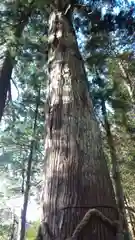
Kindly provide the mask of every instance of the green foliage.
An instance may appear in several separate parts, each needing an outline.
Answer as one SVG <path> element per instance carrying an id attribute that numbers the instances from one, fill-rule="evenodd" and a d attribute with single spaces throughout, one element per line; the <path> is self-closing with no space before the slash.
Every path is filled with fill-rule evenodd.
<path id="1" fill-rule="evenodd" d="M 35 239 L 37 234 L 39 223 L 39 221 L 31 223 L 30 227 L 26 230 L 26 238 L 27 240 L 31 240 Z"/>
<path id="2" fill-rule="evenodd" d="M 132 204 L 134 205 L 135 199 L 134 175 L 135 169 L 134 159 L 135 150 L 134 152 L 135 146 L 134 142 L 135 136 L 135 130 L 134 132 L 135 121 L 134 100 L 135 102 L 134 93 L 134 87 L 133 80 L 135 77 L 134 64 L 135 58 L 134 51 L 132 47 L 132 42 L 125 38 L 123 43 L 120 34 L 115 38 L 116 36 L 105 34 L 93 35 L 86 42 L 86 46 L 84 50 L 87 68 L 88 73 L 90 77 L 89 81 L 90 83 L 90 89 L 97 118 L 100 124 L 102 136 L 104 147 L 104 151 L 107 158 L 109 167 L 111 167 L 111 160 L 109 148 L 108 143 L 106 138 L 106 134 L 104 122 L 102 112 L 102 102 L 105 102 L 107 111 L 108 120 L 110 124 L 113 137 L 114 141 L 114 146 L 116 150 L 118 161 L 120 168 L 122 183 L 124 189 L 124 193 L 129 197 Z M 124 47 L 126 42 L 126 48 Z"/>
<path id="3" fill-rule="evenodd" d="M 0 202 L 4 201 L 8 203 L 11 200 L 23 196 L 23 192 L 26 186 L 26 175 L 27 167 L 30 151 L 30 146 L 32 141 L 35 140 L 35 146 L 33 154 L 33 160 L 31 178 L 31 187 L 30 196 L 35 198 L 35 201 L 39 201 L 39 180 L 41 180 L 41 166 L 43 159 L 44 123 L 44 108 L 45 94 L 44 90 L 46 86 L 46 80 L 47 80 L 45 68 L 46 60 L 46 56 L 44 53 L 46 42 L 41 41 L 42 33 L 46 27 L 44 18 L 44 14 L 34 13 L 33 14 L 21 37 L 17 43 L 19 46 L 16 53 L 16 59 L 17 63 L 14 69 L 12 77 L 12 85 L 13 89 L 12 93 L 13 101 L 6 106 L 5 113 L 1 127 L 0 138 L 0 180 L 3 184 L 0 187 Z M 39 89 L 40 87 L 40 95 L 36 131 L 36 135 L 33 137 L 33 129 L 36 105 Z M 3 28 L 0 39 L 6 34 L 6 29 Z M 8 29 L 8 34 L 13 33 L 13 29 L 10 25 Z M 11 16 L 6 16 L 12 21 L 15 19 L 13 15 Z M 5 26 L 9 24 L 6 18 Z M 18 96 L 14 99 L 14 93 Z"/>
<path id="4" fill-rule="evenodd" d="M 8 233 L 9 233 L 11 229 L 10 230 L 10 225 L 0 225 L 0 240 L 7 240 L 8 238 Z"/>
<path id="5" fill-rule="evenodd" d="M 35 147 L 33 157 L 31 184 L 32 188 L 30 194 L 35 196 L 38 189 L 37 184 L 41 178 L 41 169 L 43 157 L 44 141 L 44 136 L 45 132 L 44 125 L 44 104 L 46 97 L 47 75 L 46 68 L 48 48 L 47 41 L 47 34 L 48 26 L 47 22 L 50 9 L 50 1 L 39 0 L 34 2 L 27 0 L 17 0 L 13 1 L 0 3 L 3 8 L 0 12 L 0 42 L 3 50 L 5 42 L 9 50 L 12 57 L 16 62 L 13 72 L 11 82 L 17 97 L 6 108 L 4 119 L 1 127 L 0 140 L 0 180 L 6 179 L 6 188 L 0 192 L 0 201 L 17 196 L 22 196 L 22 189 L 25 185 L 26 181 L 26 173 L 31 141 L 35 140 Z M 90 87 L 95 111 L 101 127 L 104 149 L 110 166 L 110 156 L 104 126 L 103 117 L 101 113 L 101 104 L 103 100 L 107 106 L 107 116 L 109 120 L 119 161 L 124 191 L 131 199 L 134 204 L 135 198 L 134 176 L 135 170 L 135 147 L 134 143 L 135 135 L 133 131 L 135 128 L 135 110 L 133 110 L 134 95 L 135 91 L 134 85 L 135 69 L 135 60 L 133 47 L 132 33 L 134 25 L 132 20 L 132 29 L 126 24 L 125 13 L 124 14 L 124 28 L 122 31 L 120 15 L 114 17 L 112 21 L 105 20 L 107 14 L 101 17 L 100 6 L 99 4 L 99 11 L 95 10 L 89 15 L 86 11 L 78 12 L 74 22 L 74 26 L 77 33 L 84 33 L 86 44 L 81 37 L 80 49 L 82 49 L 89 78 Z M 32 12 L 27 22 L 22 34 L 18 37 L 15 30 L 20 28 L 20 18 L 23 13 L 27 14 L 31 8 Z M 35 136 L 33 136 L 33 123 L 35 115 L 35 108 L 39 87 L 40 89 L 40 99 L 38 116 Z M 38 223 L 33 223 L 26 233 L 27 239 L 34 239 L 36 234 L 37 227 Z M 8 238 L 9 226 L 0 226 L 1 231 L 0 235 Z M 125 70 L 128 75 L 123 75 L 119 66 L 119 61 L 123 65 Z"/>

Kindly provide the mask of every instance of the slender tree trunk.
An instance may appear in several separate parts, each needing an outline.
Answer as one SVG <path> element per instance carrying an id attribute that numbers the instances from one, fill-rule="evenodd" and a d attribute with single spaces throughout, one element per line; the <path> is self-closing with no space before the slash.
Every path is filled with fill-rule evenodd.
<path id="1" fill-rule="evenodd" d="M 118 63 L 123 79 L 124 77 L 123 83 L 125 87 L 126 87 L 131 98 L 133 98 L 133 94 L 134 90 L 133 84 L 129 74 L 124 67 L 123 63 L 121 62 L 123 61 L 119 61 Z"/>
<path id="2" fill-rule="evenodd" d="M 128 232 L 128 223 L 127 223 L 125 207 L 124 200 L 123 187 L 122 187 L 120 174 L 119 165 L 117 159 L 117 155 L 116 150 L 114 144 L 113 138 L 111 132 L 109 121 L 108 121 L 106 109 L 105 102 L 106 101 L 102 100 L 102 112 L 104 119 L 105 127 L 108 143 L 110 150 L 112 166 L 112 179 L 113 179 L 116 196 L 116 198 L 120 214 L 122 219 L 123 225 L 123 227 L 124 231 Z"/>
<path id="3" fill-rule="evenodd" d="M 87 82 L 82 59 L 79 52 L 73 27 L 67 16 L 63 14 L 65 10 L 61 2 L 61 6 L 57 6 L 57 9 L 51 14 L 49 22 L 49 39 L 50 43 L 49 66 L 50 75 L 49 76 L 50 83 L 49 88 L 49 110 L 47 116 L 47 133 L 45 146 L 46 156 L 46 166 L 44 174 L 44 185 L 42 195 L 42 215 L 41 220 L 42 236 L 36 238 L 41 240 L 56 239 L 63 240 L 71 236 L 76 227 L 80 222 L 89 209 L 96 209 L 113 221 L 118 219 L 118 212 L 115 201 L 115 197 L 109 173 L 101 145 L 101 138 L 99 128 L 93 110 L 92 102 L 89 96 L 86 84 Z M 73 239 L 88 240 L 112 240 L 116 239 L 115 232 L 104 224 L 98 217 L 98 211 L 97 214 L 92 216 L 91 220 L 83 229 L 79 230 L 79 237 Z"/>
<path id="4" fill-rule="evenodd" d="M 7 51 L 6 50 L 5 55 L 3 61 L 1 64 L 0 69 L 0 122 L 3 115 L 3 112 L 5 107 L 5 103 L 7 98 L 7 93 L 10 93 L 10 82 L 13 66 L 13 64 L 12 57 L 11 57 L 9 52 Z"/>
<path id="5" fill-rule="evenodd" d="M 10 47 L 8 45 L 4 55 L 3 60 L 0 66 L 0 122 L 3 115 L 4 110 L 7 97 L 8 92 L 10 98 L 11 90 L 10 81 L 12 73 L 13 68 L 15 63 L 15 56 L 12 56 Z M 14 34 L 14 38 L 17 39 L 21 37 L 23 30 L 28 21 L 29 18 L 32 12 L 32 10 L 33 0 L 28 7 L 22 11 L 20 18 L 18 21 L 18 23 L 16 26 Z M 11 44 L 12 46 L 12 43 Z"/>
<path id="6" fill-rule="evenodd" d="M 24 198 L 23 207 L 21 213 L 21 224 L 20 235 L 19 240 L 24 240 L 25 238 L 25 231 L 26 219 L 26 215 L 27 211 L 28 203 L 30 188 L 31 179 L 32 163 L 33 155 L 35 147 L 35 139 L 37 123 L 38 114 L 38 110 L 40 102 L 40 90 L 39 93 L 37 97 L 35 113 L 35 117 L 33 129 L 33 138 L 31 142 L 30 148 L 30 152 L 29 154 L 27 170 L 26 177 L 26 186 L 24 194 Z"/>
<path id="7" fill-rule="evenodd" d="M 16 216 L 13 212 L 13 220 L 11 232 L 9 240 L 15 240 L 15 239 L 16 235 L 15 237 L 16 231 L 16 227 L 17 221 L 16 220 Z"/>
<path id="8" fill-rule="evenodd" d="M 133 237 L 135 238 L 135 217 L 130 208 L 128 205 L 128 200 L 126 196 L 125 198 L 125 203 L 128 213 L 131 226 L 132 230 Z M 135 212 L 134 211 L 134 213 L 135 213 Z"/>
<path id="9" fill-rule="evenodd" d="M 134 239 L 135 237 L 135 216 L 133 215 L 134 214 L 129 211 L 129 215 L 131 227 L 133 235 Z"/>

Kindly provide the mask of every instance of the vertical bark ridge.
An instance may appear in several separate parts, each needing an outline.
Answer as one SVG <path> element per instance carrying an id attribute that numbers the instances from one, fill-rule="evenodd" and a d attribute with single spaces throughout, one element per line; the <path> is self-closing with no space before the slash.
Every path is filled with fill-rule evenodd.
<path id="1" fill-rule="evenodd" d="M 44 186 L 42 194 L 42 203 L 43 211 L 42 220 L 46 222 L 55 236 L 62 240 L 72 235 L 74 230 L 85 214 L 89 209 L 94 207 L 101 211 L 106 216 L 113 220 L 117 220 L 117 211 L 113 189 L 102 148 L 101 139 L 97 122 L 94 113 L 91 99 L 89 98 L 88 91 L 86 87 L 86 79 L 83 64 L 78 56 L 80 55 L 73 30 L 65 16 L 61 13 L 55 11 L 50 18 L 50 36 L 52 35 L 51 49 L 50 54 L 52 54 L 50 62 L 50 92 L 49 90 L 50 107 L 54 113 L 51 117 L 54 119 L 49 120 L 47 126 L 48 130 L 45 146 L 46 152 L 46 168 L 44 176 Z M 115 236 L 112 231 L 104 226 L 100 220 L 93 216 L 90 222 L 80 234 L 78 239 L 82 240 L 86 240 L 90 239 L 95 240 L 114 240 Z M 52 26 L 58 31 L 51 32 Z M 45 232 L 43 240 L 47 239 L 47 234 Z M 58 38 L 57 39 L 54 46 L 54 38 Z M 50 113 L 46 116 L 49 119 Z M 64 46 L 64 55 L 63 52 L 63 44 Z M 56 121 L 56 116 L 58 121 Z"/>

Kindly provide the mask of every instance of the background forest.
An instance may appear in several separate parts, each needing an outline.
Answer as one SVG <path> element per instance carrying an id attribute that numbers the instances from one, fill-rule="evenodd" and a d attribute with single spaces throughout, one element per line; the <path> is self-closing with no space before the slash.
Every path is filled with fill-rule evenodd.
<path id="1" fill-rule="evenodd" d="M 7 81 L 7 89 L 8 95 L 5 107 L 4 114 L 0 123 L 0 240 L 24 240 L 19 237 L 22 231 L 26 232 L 26 239 L 31 240 L 35 238 L 40 216 L 40 195 L 42 183 L 42 173 L 44 165 L 44 140 L 46 131 L 45 116 L 45 104 L 48 92 L 47 84 L 48 82 L 48 61 L 47 57 L 48 51 L 48 7 L 49 1 L 37 0 L 39 1 L 15 0 L 0 1 L 0 82 Z M 132 237 L 135 239 L 135 2 L 120 0 L 115 2 L 107 1 L 100 2 L 92 1 L 84 1 L 82 9 L 74 13 L 74 27 L 87 74 L 89 93 L 92 98 L 94 108 L 99 125 L 102 137 L 102 142 L 110 172 L 111 177 L 114 185 L 122 186 L 123 192 L 123 198 L 126 211 L 126 215 Z M 0 106 L 3 105 L 1 95 L 2 89 L 0 85 Z M 91 5 L 94 9 L 89 13 Z M 7 78 L 10 78 L 11 86 L 8 82 Z M 119 175 L 114 177 L 114 172 L 118 174 Z M 86 16 L 92 16 L 90 19 Z"/>

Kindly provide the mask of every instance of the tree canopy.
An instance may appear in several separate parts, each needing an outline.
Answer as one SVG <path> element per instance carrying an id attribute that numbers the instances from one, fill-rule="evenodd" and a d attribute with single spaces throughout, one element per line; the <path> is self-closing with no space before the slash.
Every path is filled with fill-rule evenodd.
<path id="1" fill-rule="evenodd" d="M 6 204 L 9 198 L 18 197 L 23 197 L 25 191 L 28 161 L 30 152 L 31 143 L 34 138 L 35 145 L 32 160 L 31 178 L 30 183 L 31 187 L 29 195 L 35 197 L 35 201 L 39 202 L 39 191 L 41 184 L 41 166 L 43 165 L 44 151 L 44 137 L 46 129 L 44 127 L 44 105 L 49 90 L 47 86 L 48 76 L 48 50 L 49 46 L 48 39 L 48 15 L 52 9 L 55 9 L 55 1 L 28 1 L 15 0 L 11 1 L 0 2 L 0 78 L 0 126 L 1 130 L 0 135 L 0 169 L 1 181 L 6 181 L 6 190 L 0 190 L 0 202 L 4 201 L 4 208 L 6 213 L 7 208 Z M 64 13 L 67 17 L 72 14 L 74 28 L 87 73 L 89 93 L 92 98 L 95 112 L 100 128 L 102 136 L 104 150 L 111 175 L 112 167 L 110 148 L 107 137 L 103 107 L 103 103 L 106 110 L 106 116 L 110 127 L 120 171 L 120 175 L 128 210 L 127 215 L 132 227 L 132 232 L 135 238 L 134 217 L 135 188 L 134 184 L 135 164 L 135 109 L 134 105 L 135 99 L 135 47 L 134 43 L 135 33 L 135 3 L 126 1 L 107 1 L 73 1 L 65 7 Z M 0 237 L 3 240 L 5 236 L 5 232 L 9 234 L 12 223 L 8 227 L 4 220 L 0 228 Z M 36 111 L 36 105 L 38 97 L 38 112 L 36 126 L 36 134 L 33 135 L 33 128 Z M 35 234 L 33 231 L 27 235 Z M 3 203 L 0 207 L 3 210 Z M 17 97 L 13 97 L 15 93 Z M 38 94 L 40 90 L 40 97 Z"/>

